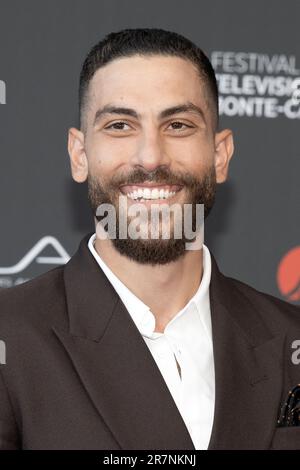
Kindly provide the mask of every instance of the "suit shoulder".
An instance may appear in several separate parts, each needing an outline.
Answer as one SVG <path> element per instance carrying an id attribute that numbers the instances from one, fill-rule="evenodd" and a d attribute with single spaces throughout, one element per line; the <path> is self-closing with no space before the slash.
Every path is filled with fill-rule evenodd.
<path id="1" fill-rule="evenodd" d="M 252 286 L 234 278 L 225 276 L 225 277 L 246 301 L 251 304 L 256 311 L 263 316 L 263 320 L 267 323 L 270 321 L 272 323 L 279 321 L 291 326 L 293 324 L 299 328 L 300 326 L 300 306 L 288 302 L 277 297 L 264 292 L 257 289 Z"/>
<path id="2" fill-rule="evenodd" d="M 59 306 L 64 304 L 64 300 L 65 296 L 64 292 L 63 271 L 63 267 L 59 266 L 49 271 L 21 284 L 5 289 L 0 289 L 0 325 L 2 330 L 8 324 L 20 325 L 24 321 L 28 321 L 30 318 L 39 317 L 41 322 L 45 320 L 45 316 L 49 316 L 54 312 L 59 310 Z"/>

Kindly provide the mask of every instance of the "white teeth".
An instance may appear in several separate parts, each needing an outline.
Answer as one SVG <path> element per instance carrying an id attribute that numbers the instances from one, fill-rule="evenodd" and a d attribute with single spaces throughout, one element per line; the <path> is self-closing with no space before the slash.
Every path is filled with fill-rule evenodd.
<path id="1" fill-rule="evenodd" d="M 158 199 L 159 197 L 159 190 L 156 188 L 152 190 L 151 193 L 151 198 L 154 199 Z"/>
<path id="2" fill-rule="evenodd" d="M 151 197 L 151 190 L 149 188 L 145 188 L 143 191 L 143 197 L 147 199 L 150 199 Z"/>
<path id="3" fill-rule="evenodd" d="M 155 188 L 151 190 L 150 188 L 140 188 L 137 190 L 135 190 L 130 193 L 126 193 L 128 197 L 134 200 L 141 199 L 153 200 L 158 199 L 167 199 L 171 197 L 176 194 L 176 191 L 172 191 L 161 189 Z"/>

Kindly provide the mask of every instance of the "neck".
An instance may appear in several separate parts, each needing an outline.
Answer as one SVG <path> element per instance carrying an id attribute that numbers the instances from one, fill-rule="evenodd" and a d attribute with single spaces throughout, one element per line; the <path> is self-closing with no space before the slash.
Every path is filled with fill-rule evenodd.
<path id="1" fill-rule="evenodd" d="M 121 254 L 114 247 L 110 239 L 104 240 L 96 238 L 95 244 L 95 248 L 99 255 L 112 271 L 127 287 L 131 291 L 150 308 L 156 320 L 156 326 L 155 331 L 163 332 L 165 327 L 178 312 L 184 307 L 197 291 L 203 275 L 203 248 L 200 250 L 187 250 L 183 256 L 176 261 L 163 265 L 153 266 L 136 262 Z"/>

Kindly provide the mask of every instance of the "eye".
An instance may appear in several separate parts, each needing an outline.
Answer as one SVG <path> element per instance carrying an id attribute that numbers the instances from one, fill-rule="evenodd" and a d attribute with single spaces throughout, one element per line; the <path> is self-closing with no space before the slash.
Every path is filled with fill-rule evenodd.
<path id="1" fill-rule="evenodd" d="M 185 126 L 185 128 L 191 128 L 194 126 L 190 126 L 182 122 L 178 121 L 173 121 L 170 125 L 174 126 L 174 125 L 176 126 L 172 128 L 175 130 L 177 129 L 179 130 L 183 129 L 183 130 L 185 129 L 179 126 Z"/>
<path id="2" fill-rule="evenodd" d="M 123 127 L 121 126 L 128 125 L 127 123 L 122 121 L 117 121 L 119 122 L 115 122 L 104 128 L 106 129 L 123 130 L 127 130 Z M 114 127 L 115 126 L 117 127 Z"/>

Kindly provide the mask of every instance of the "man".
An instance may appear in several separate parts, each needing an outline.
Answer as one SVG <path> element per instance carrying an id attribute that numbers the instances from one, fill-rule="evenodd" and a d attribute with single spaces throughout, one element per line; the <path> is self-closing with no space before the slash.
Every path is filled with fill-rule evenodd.
<path id="1" fill-rule="evenodd" d="M 82 241 L 77 252 L 68 263 L 17 287 L 1 292 L 0 300 L 1 338 L 6 344 L 7 360 L 1 367 L 0 410 L 0 447 L 6 449 L 235 449 L 300 448 L 300 428 L 288 426 L 279 412 L 289 391 L 299 381 L 297 361 L 292 361 L 293 348 L 300 337 L 300 313 L 298 308 L 221 274 L 212 254 L 204 243 L 197 249 L 187 249 L 187 237 L 175 238 L 175 229 L 180 223 L 176 217 L 161 220 L 158 225 L 159 235 L 169 226 L 169 237 L 121 237 L 117 229 L 115 237 L 103 236 L 111 233 L 100 210 L 103 205 L 116 209 L 116 227 L 120 229 L 122 216 L 128 215 L 126 229 L 133 220 L 131 210 L 136 202 L 149 214 L 152 203 L 195 207 L 204 203 L 204 219 L 213 206 L 216 185 L 226 181 L 233 150 L 232 131 L 218 129 L 218 93 L 214 72 L 205 54 L 187 39 L 175 33 L 154 29 L 136 29 L 111 33 L 91 50 L 84 63 L 80 78 L 80 129 L 70 128 L 68 145 L 73 179 L 79 183 L 88 180 L 89 197 L 95 220 L 96 233 L 87 235 Z M 147 235 L 152 227 L 140 218 L 141 232 Z M 192 216 L 193 228 L 197 225 L 195 211 Z M 125 200 L 127 207 L 119 205 Z"/>

